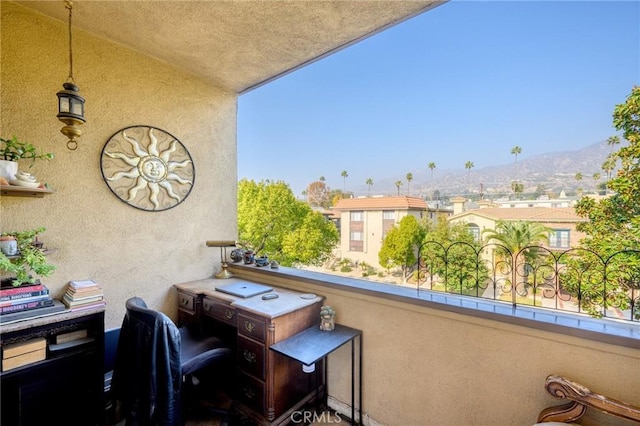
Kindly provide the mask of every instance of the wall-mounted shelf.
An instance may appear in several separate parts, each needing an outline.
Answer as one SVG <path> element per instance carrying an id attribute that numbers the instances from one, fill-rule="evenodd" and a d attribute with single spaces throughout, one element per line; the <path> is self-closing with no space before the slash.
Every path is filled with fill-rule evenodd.
<path id="1" fill-rule="evenodd" d="M 17 186 L 9 185 L 0 185 L 0 193 L 4 196 L 34 197 L 41 198 L 45 195 L 54 193 L 54 191 L 49 189 L 43 188 L 29 188 Z"/>

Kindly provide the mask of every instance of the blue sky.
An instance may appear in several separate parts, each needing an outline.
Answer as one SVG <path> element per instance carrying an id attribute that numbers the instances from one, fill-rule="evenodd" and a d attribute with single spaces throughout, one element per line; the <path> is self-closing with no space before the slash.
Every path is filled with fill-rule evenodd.
<path id="1" fill-rule="evenodd" d="M 238 178 L 286 181 L 298 197 L 310 182 L 323 176 L 331 189 L 343 189 L 342 171 L 347 170 L 346 188 L 364 187 L 368 178 L 378 181 L 389 178 L 403 179 L 409 171 L 416 177 L 429 173 L 428 162 L 436 162 L 436 170 L 463 169 L 466 162 L 472 160 L 475 169 L 514 162 L 511 150 L 516 145 L 523 149 L 518 159 L 549 152 L 576 150 L 604 140 L 616 133 L 611 118 L 615 105 L 623 103 L 634 85 L 640 85 L 640 1 L 452 1 L 240 96 L 238 116 Z"/>

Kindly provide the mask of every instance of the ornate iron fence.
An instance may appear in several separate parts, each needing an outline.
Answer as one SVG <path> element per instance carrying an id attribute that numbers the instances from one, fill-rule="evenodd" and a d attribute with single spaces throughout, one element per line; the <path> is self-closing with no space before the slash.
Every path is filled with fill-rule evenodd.
<path id="1" fill-rule="evenodd" d="M 540 246 L 527 246 L 513 254 L 506 246 L 498 244 L 475 245 L 465 242 L 456 242 L 448 246 L 432 241 L 427 241 L 418 248 L 418 259 L 413 276 L 418 291 L 426 289 L 507 302 L 515 305 L 528 305 L 586 314 L 598 317 L 609 317 L 640 322 L 640 250 L 624 250 L 604 255 L 582 248 L 559 251 Z"/>

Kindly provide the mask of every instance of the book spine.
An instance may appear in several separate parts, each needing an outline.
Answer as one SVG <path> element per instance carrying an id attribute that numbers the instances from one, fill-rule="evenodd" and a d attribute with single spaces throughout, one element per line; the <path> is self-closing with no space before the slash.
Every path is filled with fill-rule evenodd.
<path id="1" fill-rule="evenodd" d="M 43 300 L 39 301 L 24 303 L 19 304 L 10 306 L 0 307 L 0 313 L 4 314 L 5 313 L 17 312 L 18 311 L 34 309 L 42 307 L 51 306 L 53 303 L 51 299 L 46 299 L 48 300 Z"/>
<path id="2" fill-rule="evenodd" d="M 35 302 L 43 300 L 47 300 L 51 297 L 47 294 L 43 295 L 33 296 L 32 297 L 24 298 L 13 300 L 0 302 L 0 307 L 4 307 L 17 305 L 19 304 Z"/>
<path id="3" fill-rule="evenodd" d="M 42 283 L 37 285 L 19 286 L 17 287 L 0 289 L 0 297 L 2 297 L 20 294 L 32 292 L 45 290 L 46 288 Z"/>
<path id="4" fill-rule="evenodd" d="M 5 302 L 18 300 L 33 297 L 46 295 L 50 294 L 48 289 L 44 289 L 44 290 L 28 292 L 15 294 L 14 295 L 0 296 L 0 302 Z"/>

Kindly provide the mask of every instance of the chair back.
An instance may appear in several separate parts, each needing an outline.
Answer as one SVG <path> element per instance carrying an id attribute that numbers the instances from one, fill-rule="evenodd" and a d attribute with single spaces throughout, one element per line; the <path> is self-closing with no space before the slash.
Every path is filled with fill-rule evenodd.
<path id="1" fill-rule="evenodd" d="M 179 425 L 181 421 L 181 404 L 180 397 L 182 377 L 180 354 L 181 339 L 179 330 L 169 317 L 160 312 L 148 308 L 142 298 L 134 297 L 126 300 L 126 313 L 121 327 L 116 356 L 116 360 L 112 383 L 114 397 L 122 402 L 122 409 L 128 425 L 150 425 L 154 424 L 171 425 Z"/>

